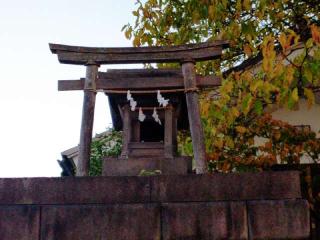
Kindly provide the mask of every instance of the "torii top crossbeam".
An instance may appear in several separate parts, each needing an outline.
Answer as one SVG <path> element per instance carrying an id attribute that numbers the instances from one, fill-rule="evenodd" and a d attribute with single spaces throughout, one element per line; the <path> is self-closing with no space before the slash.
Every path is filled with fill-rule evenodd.
<path id="1" fill-rule="evenodd" d="M 188 116 L 193 146 L 196 171 L 198 173 L 203 173 L 206 171 L 204 138 L 201 123 L 197 90 L 199 86 L 214 85 L 213 83 L 208 83 L 209 79 L 204 78 L 199 80 L 195 73 L 195 62 L 220 58 L 222 50 L 228 46 L 227 41 L 215 41 L 206 43 L 175 46 L 159 47 L 99 48 L 74 46 L 70 46 L 57 44 L 49 44 L 51 52 L 58 55 L 59 63 L 83 65 L 87 67 L 86 74 L 86 78 L 76 81 L 63 81 L 59 82 L 59 90 L 71 90 L 84 89 L 84 97 L 80 139 L 79 150 L 79 167 L 77 174 L 81 176 L 88 175 L 89 164 L 95 101 L 95 97 L 97 88 L 105 90 L 119 88 L 118 84 L 126 82 L 121 81 L 117 82 L 114 78 L 108 82 L 108 74 L 98 73 L 99 65 L 106 64 L 152 63 L 164 63 L 179 62 L 182 66 L 182 71 L 183 85 L 185 92 L 188 111 Z M 149 88 L 160 88 L 159 82 L 153 86 L 149 83 Z M 178 87 L 182 85 L 178 77 L 175 83 Z M 164 81 L 163 84 L 168 86 L 173 83 Z M 157 75 L 156 72 L 150 75 Z M 127 78 L 127 83 L 131 80 Z M 218 78 L 212 78 L 214 81 Z M 166 89 L 166 86 L 161 87 Z"/>
<path id="2" fill-rule="evenodd" d="M 175 46 L 161 47 L 135 47 L 113 48 L 100 48 L 90 47 L 72 46 L 56 44 L 49 44 L 52 53 L 57 54 L 60 63 L 71 64 L 85 65 L 93 61 L 94 62 L 99 65 L 106 64 L 122 64 L 145 63 L 160 63 L 179 62 L 187 60 L 200 61 L 209 60 L 220 57 L 224 47 L 227 47 L 227 41 L 215 41 L 216 42 Z"/>

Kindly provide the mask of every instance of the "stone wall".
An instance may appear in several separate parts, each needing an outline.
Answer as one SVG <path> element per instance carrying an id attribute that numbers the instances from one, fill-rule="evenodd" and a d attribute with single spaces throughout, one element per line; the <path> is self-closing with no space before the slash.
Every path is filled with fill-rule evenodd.
<path id="1" fill-rule="evenodd" d="M 309 235 L 309 213 L 307 202 L 301 199 L 299 172 L 266 172 L 262 173 L 166 176 L 140 177 L 97 177 L 33 178 L 0 179 L 0 240 L 21 239 L 25 240 L 74 239 L 138 239 L 270 239 L 307 239 Z"/>

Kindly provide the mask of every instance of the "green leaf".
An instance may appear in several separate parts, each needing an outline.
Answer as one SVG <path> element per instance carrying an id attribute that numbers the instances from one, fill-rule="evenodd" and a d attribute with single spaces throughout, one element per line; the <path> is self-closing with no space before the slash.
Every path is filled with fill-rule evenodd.
<path id="1" fill-rule="evenodd" d="M 313 39 L 311 38 L 309 38 L 306 43 L 306 47 L 309 48 L 313 47 Z"/>
<path id="2" fill-rule="evenodd" d="M 294 88 L 293 91 L 292 90 L 289 96 L 287 104 L 289 109 L 293 109 L 296 103 L 298 102 L 299 98 L 298 93 L 298 89 L 296 88 Z"/>
<path id="3" fill-rule="evenodd" d="M 252 99 L 252 95 L 251 94 L 247 94 L 244 98 L 242 104 L 242 110 L 245 115 L 250 111 Z"/>
<path id="4" fill-rule="evenodd" d="M 304 76 L 310 84 L 311 82 L 312 84 L 313 77 L 312 70 L 311 72 L 310 68 L 304 68 L 304 73 L 303 71 Z"/>
<path id="5" fill-rule="evenodd" d="M 310 108 L 313 104 L 314 106 L 315 101 L 315 97 L 313 91 L 311 89 L 305 88 L 304 89 L 304 95 L 306 96 L 308 103 L 308 107 Z"/>
<path id="6" fill-rule="evenodd" d="M 261 101 L 260 100 L 256 100 L 254 104 L 254 108 L 256 113 L 259 115 L 261 115 L 263 112 L 263 105 Z"/>

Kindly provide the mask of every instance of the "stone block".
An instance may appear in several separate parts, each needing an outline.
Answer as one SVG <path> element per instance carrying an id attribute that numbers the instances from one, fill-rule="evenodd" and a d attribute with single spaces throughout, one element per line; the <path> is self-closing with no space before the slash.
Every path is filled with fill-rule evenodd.
<path id="1" fill-rule="evenodd" d="M 35 240 L 39 239 L 39 220 L 40 212 L 39 207 L 33 206 L 0 206 L 0 240 Z"/>
<path id="2" fill-rule="evenodd" d="M 149 158 L 130 158 L 126 159 L 116 158 L 112 158 L 108 157 L 103 160 L 103 176 L 135 176 L 139 175 L 142 170 L 154 171 L 155 170 L 161 170 L 162 174 L 167 175 L 176 174 L 186 174 L 191 172 L 192 168 L 192 159 L 189 157 L 162 158 L 157 157 Z"/>
<path id="3" fill-rule="evenodd" d="M 163 204 L 162 215 L 162 226 L 163 240 L 172 239 L 204 240 L 225 239 L 248 239 L 247 234 L 247 227 L 246 206 L 244 202 L 214 202 L 210 203 L 169 203 Z"/>
<path id="4" fill-rule="evenodd" d="M 310 222 L 308 205 L 306 200 L 298 199 L 299 200 L 257 201 L 251 201 L 247 203 L 249 230 L 250 239 L 308 239 L 310 232 Z"/>
<path id="5" fill-rule="evenodd" d="M 151 177 L 151 187 L 152 191 L 151 196 L 152 201 L 157 202 L 175 202 L 204 201 L 249 200 L 268 199 L 293 199 L 301 197 L 300 186 L 299 172 L 291 171 L 286 172 L 264 172 L 258 173 L 224 174 L 216 173 L 218 174 L 195 175 L 163 176 Z"/>
<path id="6" fill-rule="evenodd" d="M 0 204 L 83 204 L 122 203 L 135 203 L 149 201 L 150 199 L 150 188 L 149 179 L 145 177 L 65 177 L 63 178 L 27 178 L 5 179 L 0 179 Z"/>
<path id="7" fill-rule="evenodd" d="M 84 205 L 62 206 L 45 206 L 42 211 L 41 226 L 41 240 L 68 240 L 72 239 L 81 240 L 96 240 L 100 239 L 117 240 L 134 240 L 151 239 L 160 240 L 160 207 L 156 204 L 124 204 L 120 205 Z"/>

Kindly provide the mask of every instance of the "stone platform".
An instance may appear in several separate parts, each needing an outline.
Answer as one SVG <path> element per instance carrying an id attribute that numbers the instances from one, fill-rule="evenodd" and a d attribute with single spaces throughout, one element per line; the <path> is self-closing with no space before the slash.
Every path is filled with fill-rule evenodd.
<path id="1" fill-rule="evenodd" d="M 125 239 L 136 240 L 151 239 L 251 239 L 307 239 L 309 235 L 309 212 L 307 202 L 301 198 L 299 172 L 266 172 L 262 173 L 168 176 L 136 177 L 97 177 L 33 178 L 0 179 L 0 240 L 32 240 L 109 239 L 121 240 Z"/>
<path id="2" fill-rule="evenodd" d="M 192 172 L 192 157 L 177 157 L 167 158 L 156 156 L 152 157 L 131 157 L 127 159 L 109 157 L 103 158 L 102 171 L 102 176 L 138 176 L 142 170 L 152 171 L 159 170 L 166 175 L 183 175 L 188 174 Z"/>

